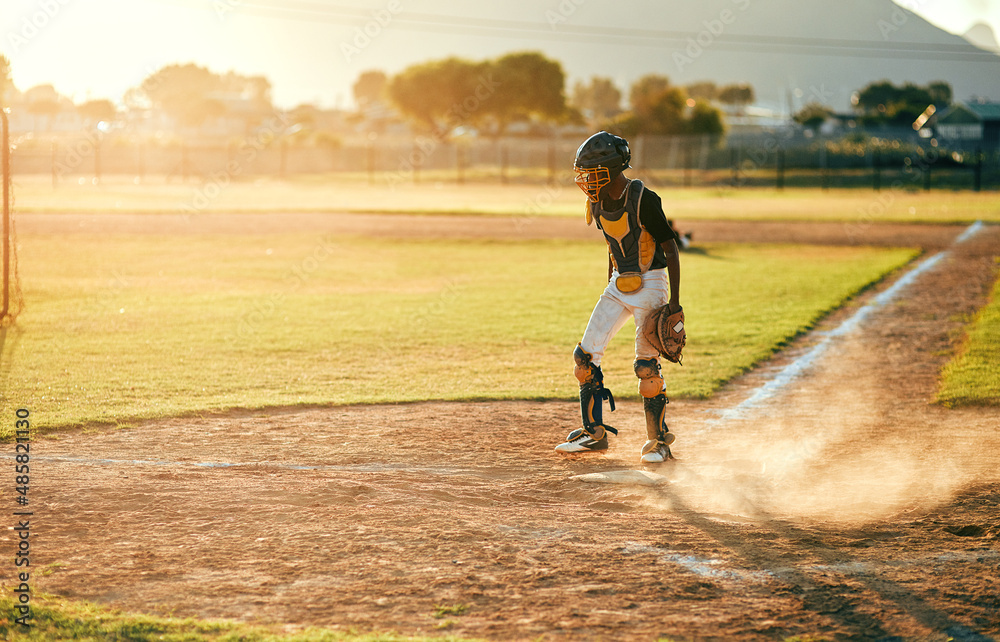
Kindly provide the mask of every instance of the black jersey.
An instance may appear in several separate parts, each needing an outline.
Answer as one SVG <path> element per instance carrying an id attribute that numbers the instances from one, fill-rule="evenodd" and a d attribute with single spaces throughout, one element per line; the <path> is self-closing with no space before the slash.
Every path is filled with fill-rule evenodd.
<path id="1" fill-rule="evenodd" d="M 590 214 L 604 234 L 615 266 L 619 273 L 632 272 L 645 272 L 651 269 L 662 269 L 666 267 L 666 257 L 660 244 L 672 240 L 678 240 L 678 235 L 667 222 L 659 196 L 651 190 L 645 188 L 641 180 L 630 180 L 621 198 L 614 200 L 604 199 L 598 203 L 588 203 Z"/>

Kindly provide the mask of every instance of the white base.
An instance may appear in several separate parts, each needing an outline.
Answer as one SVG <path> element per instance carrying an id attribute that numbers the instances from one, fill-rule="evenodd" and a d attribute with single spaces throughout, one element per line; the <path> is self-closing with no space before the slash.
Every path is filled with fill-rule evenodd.
<path id="1" fill-rule="evenodd" d="M 664 476 L 650 471 L 631 470 L 622 470 L 574 475 L 571 479 L 588 483 L 596 483 L 624 485 L 658 486 L 670 481 Z"/>

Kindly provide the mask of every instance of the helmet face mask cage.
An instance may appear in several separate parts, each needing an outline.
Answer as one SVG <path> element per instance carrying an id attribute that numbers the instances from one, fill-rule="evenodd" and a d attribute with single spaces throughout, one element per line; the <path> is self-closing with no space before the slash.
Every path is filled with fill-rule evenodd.
<path id="1" fill-rule="evenodd" d="M 611 171 L 606 167 L 600 167 L 588 168 L 574 167 L 576 174 L 575 182 L 584 192 L 591 202 L 598 202 L 600 191 L 611 182 Z"/>
<path id="2" fill-rule="evenodd" d="M 589 138 L 578 148 L 574 165 L 576 176 L 575 181 L 587 195 L 591 202 L 598 202 L 601 190 L 620 174 L 625 169 L 630 167 L 631 154 L 626 140 L 605 131 L 600 131 Z"/>

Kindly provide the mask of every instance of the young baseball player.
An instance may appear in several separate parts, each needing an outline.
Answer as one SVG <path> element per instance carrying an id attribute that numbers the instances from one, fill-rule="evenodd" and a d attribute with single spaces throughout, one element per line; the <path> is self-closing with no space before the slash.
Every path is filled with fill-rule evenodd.
<path id="1" fill-rule="evenodd" d="M 677 235 L 666 220 L 659 197 L 639 180 L 627 178 L 622 172 L 630 166 L 631 156 L 627 141 L 602 130 L 587 139 L 578 149 L 575 161 L 576 181 L 588 197 L 586 214 L 588 226 L 593 222 L 603 233 L 609 249 L 608 283 L 593 311 L 581 341 L 574 351 L 575 374 L 580 383 L 580 397 L 583 427 L 571 432 L 565 442 L 555 447 L 561 453 L 600 451 L 608 449 L 608 431 L 617 435 L 617 430 L 603 422 L 602 402 L 608 400 L 610 409 L 614 411 L 614 400 L 610 390 L 604 388 L 601 364 L 606 347 L 631 316 L 636 324 L 634 371 L 639 380 L 639 391 L 643 399 L 648 438 L 639 454 L 643 463 L 658 463 L 672 458 L 670 445 L 675 439 L 665 421 L 666 394 L 659 361 L 660 354 L 673 361 L 679 361 L 684 341 L 683 313 L 679 303 L 680 273 Z M 672 331 L 678 340 L 672 349 L 664 349 L 665 342 L 656 332 L 661 317 L 669 322 L 668 333 Z"/>

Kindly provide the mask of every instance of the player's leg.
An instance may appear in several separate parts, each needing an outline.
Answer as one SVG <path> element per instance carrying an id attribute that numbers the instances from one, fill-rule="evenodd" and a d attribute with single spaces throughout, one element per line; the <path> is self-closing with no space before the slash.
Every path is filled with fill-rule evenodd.
<path id="1" fill-rule="evenodd" d="M 675 436 L 671 433 L 665 419 L 666 406 L 669 402 L 665 393 L 665 383 L 661 375 L 659 359 L 637 359 L 634 363 L 635 373 L 639 379 L 639 391 L 643 399 L 643 405 L 646 423 L 647 439 L 641 450 L 641 461 L 649 463 L 658 463 L 673 458 L 669 446 L 675 441 Z"/>
<path id="2" fill-rule="evenodd" d="M 566 441 L 556 447 L 557 451 L 566 453 L 607 450 L 608 446 L 607 431 L 617 435 L 617 430 L 603 422 L 603 401 L 608 400 L 610 410 L 614 411 L 614 399 L 611 391 L 604 387 L 600 361 L 609 342 L 627 321 L 632 312 L 613 297 L 605 293 L 594 308 L 582 340 L 573 353 L 575 364 L 574 373 L 580 385 L 580 396 L 582 427 L 571 432 Z"/>
<path id="3" fill-rule="evenodd" d="M 659 463 L 673 458 L 669 447 L 675 440 L 675 435 L 670 432 L 665 418 L 667 405 L 669 401 L 665 393 L 665 383 L 662 376 L 658 350 L 648 340 L 642 330 L 646 317 L 668 300 L 666 275 L 659 271 L 652 271 L 644 276 L 644 283 L 634 310 L 634 317 L 636 325 L 635 345 L 636 349 L 636 359 L 634 363 L 634 371 L 639 380 L 639 392 L 642 397 L 647 431 L 647 439 L 641 450 L 641 461 L 648 463 Z"/>

